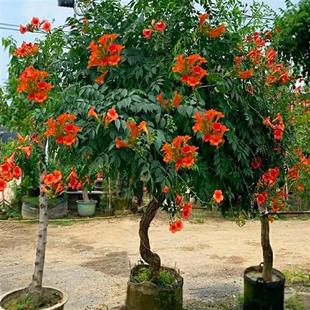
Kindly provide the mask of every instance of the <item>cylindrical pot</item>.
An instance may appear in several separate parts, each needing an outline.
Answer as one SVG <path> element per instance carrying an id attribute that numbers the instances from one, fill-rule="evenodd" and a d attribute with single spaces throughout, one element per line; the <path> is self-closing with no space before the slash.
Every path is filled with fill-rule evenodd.
<path id="1" fill-rule="evenodd" d="M 83 200 L 78 200 L 77 203 L 78 210 L 78 214 L 81 216 L 86 216 L 84 217 L 92 216 L 95 214 L 95 210 L 97 202 L 97 200 L 91 200 L 86 202 Z"/>
<path id="2" fill-rule="evenodd" d="M 163 269 L 168 270 L 174 273 L 177 279 L 177 283 L 174 287 L 168 288 L 162 288 L 151 282 L 147 281 L 140 283 L 133 282 L 132 275 L 136 273 L 138 268 L 146 267 L 143 265 L 138 265 L 133 268 L 131 272 L 131 277 L 127 284 L 126 310 L 173 310 L 183 310 L 183 279 L 177 271 L 171 268 L 163 267 Z"/>
<path id="3" fill-rule="evenodd" d="M 48 207 L 48 215 L 50 219 L 55 219 L 62 218 L 66 216 L 68 212 L 68 205 L 67 198 L 65 197 L 58 197 L 60 198 L 53 199 L 48 201 L 49 206 Z M 38 207 L 39 205 L 39 201 L 38 197 L 32 197 L 28 198 L 24 197 L 23 199 L 21 211 L 23 220 L 24 219 L 38 219 L 39 215 L 39 211 Z"/>
<path id="4" fill-rule="evenodd" d="M 244 273 L 244 303 L 243 310 L 284 310 L 284 298 L 285 280 L 285 276 L 279 271 L 273 268 L 272 281 L 270 282 L 265 282 L 262 277 L 262 266 L 252 266 L 246 269 Z"/>
<path id="5" fill-rule="evenodd" d="M 62 7 L 66 7 L 73 8 L 74 6 L 74 2 L 76 1 L 72 0 L 58 0 L 58 6 Z"/>
<path id="6" fill-rule="evenodd" d="M 40 310 L 63 310 L 66 303 L 67 303 L 68 299 L 68 295 L 64 292 L 59 290 L 52 287 L 44 287 L 43 290 L 44 290 L 44 294 L 57 294 L 60 296 L 60 300 L 57 304 L 44 308 L 40 308 Z M 8 302 L 13 299 L 18 297 L 27 289 L 23 288 L 13 290 L 4 294 L 4 295 L 0 296 L 0 310 L 8 310 L 4 307 L 7 302 Z"/>

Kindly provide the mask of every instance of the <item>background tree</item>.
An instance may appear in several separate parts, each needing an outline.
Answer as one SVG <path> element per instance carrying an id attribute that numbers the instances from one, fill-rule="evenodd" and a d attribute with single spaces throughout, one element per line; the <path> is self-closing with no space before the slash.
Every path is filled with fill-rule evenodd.
<path id="1" fill-rule="evenodd" d="M 301 72 L 303 76 L 309 78 L 310 66 L 310 2 L 307 0 L 301 0 L 298 4 L 294 5 L 287 0 L 287 10 L 282 10 L 280 15 L 276 18 L 275 25 L 275 35 L 278 42 L 278 47 L 282 54 L 288 61 L 293 60 L 295 65 L 294 67 L 297 74 Z"/>

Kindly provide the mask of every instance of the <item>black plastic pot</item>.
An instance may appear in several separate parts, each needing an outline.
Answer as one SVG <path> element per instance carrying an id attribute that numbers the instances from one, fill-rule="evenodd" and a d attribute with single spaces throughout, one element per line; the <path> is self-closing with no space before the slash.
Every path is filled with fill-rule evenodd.
<path id="1" fill-rule="evenodd" d="M 127 285 L 126 310 L 183 310 L 183 279 L 177 271 L 173 269 L 165 267 L 161 267 L 164 269 L 169 270 L 175 274 L 177 280 L 177 284 L 173 287 L 169 288 L 162 288 L 149 281 L 147 281 L 140 283 L 136 283 L 130 279 Z M 145 267 L 145 265 L 138 265 L 133 268 L 131 274 L 132 275 L 140 268 Z"/>
<path id="2" fill-rule="evenodd" d="M 273 268 L 273 276 L 274 280 L 270 282 L 265 282 L 262 277 L 262 265 L 259 266 L 252 266 L 246 269 L 244 273 L 244 303 L 243 310 L 284 310 L 284 300 L 285 278 L 283 274 L 279 271 Z"/>
<path id="3" fill-rule="evenodd" d="M 62 7 L 66 7 L 73 8 L 74 6 L 74 4 L 75 0 L 58 0 L 58 6 Z"/>

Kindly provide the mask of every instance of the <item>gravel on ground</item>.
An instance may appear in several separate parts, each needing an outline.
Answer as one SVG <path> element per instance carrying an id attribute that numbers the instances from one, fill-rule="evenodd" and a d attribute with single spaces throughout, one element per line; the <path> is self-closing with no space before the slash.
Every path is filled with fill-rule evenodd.
<path id="1" fill-rule="evenodd" d="M 139 259 L 138 217 L 117 219 L 95 220 L 88 222 L 78 222 L 68 226 L 49 224 L 48 241 L 44 279 L 44 285 L 59 288 L 67 292 L 70 298 L 65 310 L 76 310 L 95 309 L 97 304 L 105 304 L 112 308 L 124 303 L 130 266 L 136 263 Z M 201 224 L 186 223 L 183 231 L 173 234 L 168 231 L 168 222 L 161 217 L 154 221 L 150 229 L 151 248 L 160 254 L 163 265 L 179 268 L 184 279 L 184 299 L 190 301 L 201 301 L 206 302 L 222 298 L 237 296 L 241 292 L 243 271 L 247 267 L 261 263 L 260 230 L 260 221 L 250 221 L 243 227 L 237 226 L 234 222 L 221 219 L 210 219 Z M 27 286 L 30 281 L 33 267 L 38 228 L 37 224 L 14 223 L 8 222 L 0 222 L 0 295 L 9 290 Z M 274 252 L 274 267 L 281 270 L 310 270 L 310 220 L 295 220 L 275 221 L 271 226 L 271 239 Z"/>

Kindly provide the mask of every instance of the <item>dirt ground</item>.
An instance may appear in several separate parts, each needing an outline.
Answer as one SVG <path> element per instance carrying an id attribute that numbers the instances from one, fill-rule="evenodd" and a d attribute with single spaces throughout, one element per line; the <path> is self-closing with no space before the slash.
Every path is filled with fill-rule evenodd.
<path id="1" fill-rule="evenodd" d="M 70 310 L 95 309 L 95 305 L 104 304 L 113 307 L 124 303 L 130 266 L 139 260 L 138 222 L 140 218 L 132 218 L 97 220 L 89 222 L 78 222 L 69 226 L 50 224 L 49 231 L 44 284 L 65 290 L 71 297 L 65 309 Z M 183 231 L 175 234 L 169 233 L 167 221 L 160 219 L 153 223 L 150 230 L 151 243 L 154 251 L 160 254 L 163 265 L 179 268 L 185 280 L 184 300 L 198 300 L 207 301 L 239 294 L 242 289 L 242 272 L 246 267 L 260 263 L 261 259 L 260 236 L 260 223 L 256 221 L 247 222 L 245 226 L 240 228 L 234 222 L 217 219 L 208 220 L 202 224 L 186 223 Z M 38 224 L 29 224 L 0 222 L 0 295 L 9 290 L 27 285 L 30 281 L 34 258 Z M 275 267 L 281 270 L 301 269 L 310 270 L 310 221 L 288 220 L 273 222 L 271 230 Z"/>

